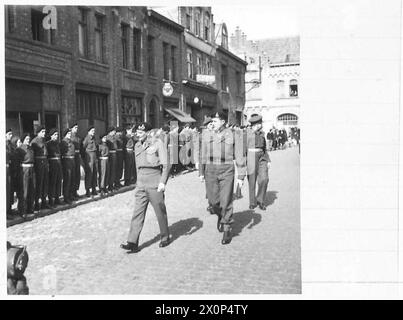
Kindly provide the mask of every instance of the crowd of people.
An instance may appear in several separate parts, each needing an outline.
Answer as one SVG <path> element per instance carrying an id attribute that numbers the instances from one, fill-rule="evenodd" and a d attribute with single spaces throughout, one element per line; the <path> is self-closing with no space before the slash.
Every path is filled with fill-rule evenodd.
<path id="1" fill-rule="evenodd" d="M 290 128 L 288 133 L 286 129 L 278 129 L 274 127 L 273 128 L 269 130 L 266 137 L 268 142 L 269 148 L 270 151 L 283 149 L 288 146 L 292 144 L 299 145 L 300 135 L 300 129 L 296 127 L 294 127 Z"/>

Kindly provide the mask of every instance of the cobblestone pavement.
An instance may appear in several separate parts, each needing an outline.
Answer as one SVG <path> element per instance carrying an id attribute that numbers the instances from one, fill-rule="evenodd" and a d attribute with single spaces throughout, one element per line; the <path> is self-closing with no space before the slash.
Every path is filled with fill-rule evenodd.
<path id="1" fill-rule="evenodd" d="M 216 216 L 210 215 L 206 210 L 205 188 L 194 172 L 168 180 L 166 201 L 169 218 L 170 231 L 174 240 L 167 248 L 159 248 L 158 226 L 152 207 L 148 209 L 145 224 L 140 239 L 141 251 L 136 254 L 127 254 L 118 246 L 126 239 L 134 204 L 134 190 L 105 199 L 8 228 L 8 239 L 12 244 L 26 244 L 30 259 L 26 274 L 31 294 L 59 295 L 66 294 L 240 294 L 301 293 L 299 174 L 299 156 L 297 147 L 280 151 L 271 152 L 272 164 L 267 198 L 269 206 L 266 211 L 248 209 L 247 182 L 242 189 L 243 199 L 235 201 L 234 210 L 233 241 L 224 247 L 220 242 L 222 235 L 216 229 Z"/>

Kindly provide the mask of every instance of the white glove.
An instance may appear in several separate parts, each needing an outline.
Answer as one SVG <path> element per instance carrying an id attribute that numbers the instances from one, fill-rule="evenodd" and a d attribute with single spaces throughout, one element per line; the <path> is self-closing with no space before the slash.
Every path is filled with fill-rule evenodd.
<path id="1" fill-rule="evenodd" d="M 204 176 L 199 176 L 201 182 L 204 182 L 205 180 Z"/>
<path id="2" fill-rule="evenodd" d="M 244 181 L 240 179 L 237 179 L 236 182 L 237 187 L 239 185 L 240 188 L 242 188 Z"/>
<path id="3" fill-rule="evenodd" d="M 271 162 L 268 162 L 267 165 L 268 170 L 270 170 L 271 166 Z"/>
<path id="4" fill-rule="evenodd" d="M 164 192 L 165 190 L 165 184 L 163 183 L 159 183 L 157 190 L 157 192 Z"/>
<path id="5" fill-rule="evenodd" d="M 196 163 L 195 165 L 195 169 L 198 170 L 199 170 L 199 163 Z"/>

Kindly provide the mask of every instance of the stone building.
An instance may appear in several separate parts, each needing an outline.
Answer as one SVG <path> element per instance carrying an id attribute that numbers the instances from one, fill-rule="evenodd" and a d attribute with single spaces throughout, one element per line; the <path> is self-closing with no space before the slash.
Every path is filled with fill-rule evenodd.
<path id="1" fill-rule="evenodd" d="M 299 89 L 300 59 L 299 50 L 300 40 L 298 36 L 250 41 L 238 27 L 230 39 L 230 47 L 238 56 L 243 57 L 248 63 L 248 68 L 245 76 L 246 88 L 245 118 L 249 118 L 251 114 L 256 113 L 263 115 L 263 125 L 266 132 L 273 127 L 282 128 L 298 127 L 300 112 Z"/>

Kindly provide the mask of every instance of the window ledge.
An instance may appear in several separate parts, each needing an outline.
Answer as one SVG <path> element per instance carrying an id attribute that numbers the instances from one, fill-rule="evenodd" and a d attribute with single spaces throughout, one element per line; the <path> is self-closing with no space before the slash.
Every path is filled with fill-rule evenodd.
<path id="1" fill-rule="evenodd" d="M 121 68 L 122 71 L 132 74 L 140 76 L 141 76 L 145 75 L 141 72 L 137 71 L 124 68 Z"/>
<path id="2" fill-rule="evenodd" d="M 93 60 L 89 60 L 88 58 L 81 57 L 80 56 L 79 61 L 84 62 L 90 64 L 96 65 L 104 68 L 109 68 L 109 64 L 101 63 Z"/>
<path id="3" fill-rule="evenodd" d="M 276 100 L 285 100 L 296 99 L 300 98 L 297 96 L 295 97 L 288 97 L 276 98 Z"/>

